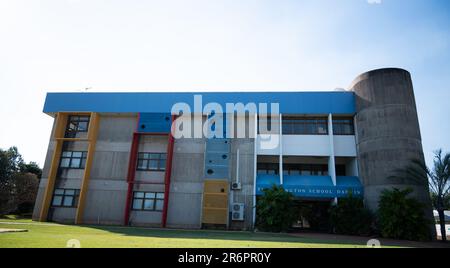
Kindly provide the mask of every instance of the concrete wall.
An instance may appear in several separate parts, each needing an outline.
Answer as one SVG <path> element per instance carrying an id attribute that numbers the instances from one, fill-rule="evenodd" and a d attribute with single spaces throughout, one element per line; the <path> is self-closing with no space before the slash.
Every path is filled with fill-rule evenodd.
<path id="1" fill-rule="evenodd" d="M 133 133 L 137 124 L 137 115 L 113 115 L 101 114 L 95 154 L 92 167 L 89 186 L 83 218 L 83 222 L 97 224 L 122 224 L 125 209 L 127 185 L 126 179 L 132 139 Z"/>
<path id="2" fill-rule="evenodd" d="M 408 181 L 395 180 L 388 178 L 396 169 L 404 167 L 413 159 L 424 160 L 421 138 L 411 77 L 407 71 L 399 69 L 381 69 L 365 73 L 357 77 L 351 86 L 351 90 L 355 92 L 356 98 L 357 114 L 355 118 L 357 133 L 357 143 L 359 170 L 361 180 L 364 185 L 365 199 L 366 204 L 373 210 L 377 209 L 380 194 L 383 189 L 395 187 L 401 188 L 410 187 L 414 189 L 414 196 L 427 205 L 427 215 L 432 219 L 430 198 L 429 197 L 428 184 L 426 180 L 419 184 Z"/>
<path id="3" fill-rule="evenodd" d="M 204 163 L 205 139 L 183 139 L 176 139 L 174 145 L 173 164 L 172 168 L 168 215 L 167 222 L 167 227 L 178 228 L 201 228 L 201 217 L 204 174 Z"/>
<path id="4" fill-rule="evenodd" d="M 202 208 L 203 190 L 205 175 L 204 171 L 206 139 L 189 139 L 184 138 L 175 140 L 168 213 L 167 226 L 174 228 L 201 228 L 202 224 Z M 242 190 L 230 191 L 229 199 L 230 209 L 233 202 L 245 204 L 245 212 L 244 221 L 232 221 L 230 214 L 229 227 L 233 229 L 251 229 L 252 225 L 252 213 L 254 161 L 254 139 L 244 138 L 235 138 L 231 140 L 230 163 L 230 171 L 231 177 L 227 178 L 230 184 L 236 180 L 236 164 L 237 150 L 239 147 L 240 155 L 239 178 L 242 185 Z M 252 124 L 252 120 L 247 120 L 245 128 L 249 129 L 248 124 Z"/>
<path id="5" fill-rule="evenodd" d="M 100 119 L 99 131 L 97 141 L 93 162 L 83 218 L 83 223 L 108 224 L 122 224 L 125 205 L 126 191 L 127 187 L 126 180 L 126 175 L 133 132 L 137 123 L 137 115 L 111 115 L 101 114 Z M 55 188 L 65 188 L 80 189 L 84 169 L 65 169 L 59 171 L 55 183 Z M 40 185 L 33 215 L 33 219 L 38 219 L 40 208 L 41 210 L 43 196 L 47 182 L 48 174 L 55 145 L 55 141 L 53 137 L 54 128 L 51 134 L 49 146 L 46 159 L 43 170 L 43 175 Z M 58 222 L 74 222 L 76 208 L 51 208 L 49 219 Z M 87 151 L 87 142 L 81 141 L 74 142 L 66 142 L 63 150 Z"/>
<path id="6" fill-rule="evenodd" d="M 135 226 L 161 227 L 162 213 L 161 211 L 147 211 L 131 210 L 130 215 L 130 220 L 129 218 L 130 225 Z M 163 193 L 164 193 L 164 184 L 135 184 L 133 190 L 136 191 Z"/>
<path id="7" fill-rule="evenodd" d="M 165 171 L 146 171 L 136 170 L 135 178 L 135 182 L 141 182 L 134 184 L 133 191 L 164 193 L 164 183 Z M 160 227 L 162 219 L 162 211 L 147 211 L 131 210 L 129 219 L 130 225 L 137 226 L 147 226 Z M 141 135 L 139 142 L 138 152 L 159 153 L 167 153 L 168 136 L 159 136 Z"/>
<path id="8" fill-rule="evenodd" d="M 206 140 L 202 138 L 181 138 L 175 140 L 174 144 L 173 161 L 169 199 L 167 222 L 168 228 L 192 228 L 196 229 L 201 228 L 202 205 L 204 173 L 205 153 Z M 205 117 L 197 115 L 193 117 L 192 124 L 201 126 L 205 121 Z M 194 127 L 192 127 L 190 137 L 194 137 Z"/>
<path id="9" fill-rule="evenodd" d="M 122 224 L 125 210 L 127 185 L 126 180 L 132 138 L 137 122 L 137 115 L 121 115 L 101 114 L 99 129 L 84 211 L 83 222 L 89 224 Z M 174 228 L 201 228 L 202 201 L 203 195 L 204 170 L 205 139 L 183 139 L 175 140 L 167 226 Z M 234 202 L 245 203 L 245 222 L 230 222 L 230 227 L 237 229 L 251 229 L 252 217 L 254 144 L 253 139 L 234 139 L 232 143 L 230 172 L 233 178 L 228 178 L 230 182 L 236 180 L 236 150 L 240 149 L 240 180 L 242 184 L 242 190 L 234 191 L 229 203 Z M 136 171 L 135 181 L 140 182 L 134 185 L 133 191 L 139 191 L 164 192 L 164 180 L 165 172 L 143 171 Z M 65 188 L 80 189 L 84 169 L 65 169 L 58 172 L 55 188 Z M 162 211 L 135 211 L 130 212 L 130 224 L 137 226 L 160 226 L 162 217 Z M 141 136 L 138 152 L 167 152 L 168 136 Z M 33 217 L 38 218 L 55 144 L 52 131 L 49 148 Z M 58 222 L 73 223 L 75 216 L 76 208 L 51 208 L 51 220 Z M 66 142 L 65 150 L 87 151 L 87 142 Z"/>
<path id="10" fill-rule="evenodd" d="M 49 144 L 46 155 L 45 162 L 43 168 L 42 178 L 41 178 L 37 195 L 33 212 L 32 219 L 35 220 L 39 220 L 39 217 L 42 206 L 43 198 L 45 190 L 47 183 L 48 176 L 55 145 L 54 134 L 55 129 L 56 121 L 54 120 L 49 140 Z"/>
<path id="11" fill-rule="evenodd" d="M 253 217 L 253 194 L 254 172 L 254 143 L 255 139 L 232 139 L 231 144 L 231 155 L 230 164 L 231 174 L 230 183 L 236 182 L 237 174 L 237 151 L 239 148 L 239 181 L 241 184 L 241 190 L 232 190 L 230 186 L 230 194 L 229 198 L 230 212 L 232 203 L 244 203 L 244 221 L 231 221 L 231 215 L 229 217 L 229 226 L 231 229 L 246 230 L 252 229 Z"/>

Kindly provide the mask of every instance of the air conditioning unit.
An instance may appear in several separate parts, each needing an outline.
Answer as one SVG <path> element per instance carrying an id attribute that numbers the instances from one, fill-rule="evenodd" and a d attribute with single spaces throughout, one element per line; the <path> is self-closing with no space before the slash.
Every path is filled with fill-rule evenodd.
<path id="1" fill-rule="evenodd" d="M 234 181 L 231 185 L 231 189 L 234 190 L 241 190 L 241 183 L 235 182 Z"/>
<path id="2" fill-rule="evenodd" d="M 244 219 L 244 204 L 242 203 L 233 203 L 232 206 L 232 220 L 235 221 L 243 221 Z"/>

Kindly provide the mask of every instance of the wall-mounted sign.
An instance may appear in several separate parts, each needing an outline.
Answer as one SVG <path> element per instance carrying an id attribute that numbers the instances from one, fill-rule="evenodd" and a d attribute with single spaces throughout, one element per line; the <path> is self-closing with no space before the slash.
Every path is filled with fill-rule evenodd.
<path id="1" fill-rule="evenodd" d="M 354 196 L 359 197 L 363 197 L 363 191 L 362 187 L 354 187 L 344 188 L 341 186 L 304 186 L 300 185 L 296 186 L 288 185 L 284 185 L 283 188 L 288 192 L 292 193 L 295 197 L 316 198 L 333 198 L 337 197 L 338 198 L 347 197 L 350 193 Z M 256 195 L 262 195 L 264 189 L 272 187 L 268 185 L 257 184 L 256 191 Z"/>

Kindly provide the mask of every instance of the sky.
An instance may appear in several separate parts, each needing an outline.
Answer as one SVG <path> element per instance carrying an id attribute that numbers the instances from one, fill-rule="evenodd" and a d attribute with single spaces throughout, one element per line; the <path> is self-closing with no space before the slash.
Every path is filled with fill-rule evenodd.
<path id="1" fill-rule="evenodd" d="M 50 135 L 52 118 L 42 112 L 46 92 L 85 92 L 110 91 L 292 91 L 329 91 L 338 88 L 348 88 L 354 78 L 361 73 L 377 68 L 398 67 L 410 71 L 412 75 L 425 155 L 428 165 L 432 161 L 433 151 L 439 148 L 450 152 L 450 124 L 449 113 L 450 87 L 450 1 L 444 0 L 205 0 L 166 0 L 162 1 L 126 0 L 43 0 L 39 1 L 0 0 L 0 148 L 18 147 L 25 160 L 43 165 Z"/>

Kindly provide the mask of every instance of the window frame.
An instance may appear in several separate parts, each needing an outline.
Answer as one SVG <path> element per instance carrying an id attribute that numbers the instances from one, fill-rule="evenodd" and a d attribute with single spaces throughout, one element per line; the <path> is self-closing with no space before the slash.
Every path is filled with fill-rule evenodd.
<path id="1" fill-rule="evenodd" d="M 79 133 L 86 133 L 89 131 L 90 117 L 89 115 L 69 115 L 67 121 L 65 132 L 65 138 L 74 138 Z M 86 128 L 80 129 L 80 123 L 86 123 Z M 71 125 L 75 126 L 73 127 L 75 128 L 71 128 Z"/>
<path id="2" fill-rule="evenodd" d="M 292 175 L 307 176 L 329 176 L 328 169 L 328 165 L 326 164 L 283 164 L 283 175 L 291 175 L 292 171 L 298 171 L 298 174 L 292 174 Z M 307 175 L 302 175 L 303 172 L 308 172 L 311 174 Z M 287 173 L 284 172 L 287 171 Z"/>
<path id="3" fill-rule="evenodd" d="M 136 170 L 139 171 L 148 171 L 161 172 L 165 172 L 166 170 L 167 153 L 155 152 L 138 152 L 138 154 L 136 164 Z M 154 162 L 155 160 L 157 164 L 156 168 L 151 167 L 151 162 Z M 146 166 L 144 169 L 140 164 L 141 161 L 144 161 Z M 158 155 L 158 157 L 152 158 L 152 155 Z"/>
<path id="4" fill-rule="evenodd" d="M 264 134 L 262 135 L 269 134 L 278 134 L 279 132 L 280 121 L 278 116 L 273 119 L 275 120 L 272 120 L 272 115 L 268 114 L 264 116 L 260 115 L 257 116 L 257 134 Z M 266 128 L 265 130 L 261 132 L 260 126 L 262 122 L 262 118 L 265 118 L 266 122 L 265 121 Z"/>
<path id="5" fill-rule="evenodd" d="M 333 135 L 346 136 L 350 136 L 355 135 L 354 117 L 337 117 L 332 119 L 333 133 Z M 345 129 L 345 126 L 350 126 L 350 130 L 351 131 L 347 132 L 341 130 Z M 336 127 L 339 126 L 341 127 Z"/>
<path id="6" fill-rule="evenodd" d="M 55 188 L 53 192 L 51 203 L 51 207 L 62 208 L 76 208 L 78 205 L 79 197 L 80 193 L 80 189 L 64 188 Z M 72 203 L 70 206 L 64 205 L 66 197 L 72 197 Z M 56 197 L 61 197 L 61 202 L 60 200 L 59 205 L 54 205 L 55 196 Z M 58 190 L 62 190 L 64 192 L 61 194 L 57 194 L 56 191 Z M 68 191 L 74 191 L 74 193 L 72 194 L 67 194 L 66 192 Z"/>
<path id="7" fill-rule="evenodd" d="M 328 118 L 326 117 L 306 117 L 286 116 L 282 116 L 282 134 L 285 135 L 329 135 Z M 324 133 L 319 133 L 319 126 L 324 127 L 325 131 Z M 303 131 L 298 131 L 301 129 Z"/>
<path id="8" fill-rule="evenodd" d="M 131 204 L 131 210 L 136 211 L 149 211 L 162 212 L 164 208 L 164 199 L 165 195 L 164 192 L 156 192 L 148 191 L 150 192 L 144 191 L 133 191 L 133 198 Z M 151 209 L 146 208 L 145 205 L 145 201 L 152 201 L 153 205 Z M 141 203 L 140 208 L 135 208 L 135 204 L 134 206 L 136 200 L 141 200 Z M 162 202 L 162 206 L 161 209 L 157 209 L 157 203 L 158 201 Z M 136 197 L 137 194 L 143 194 L 142 197 Z M 153 195 L 153 197 L 145 197 L 148 195 Z M 163 197 L 158 197 L 158 196 L 162 196 Z"/>
<path id="9" fill-rule="evenodd" d="M 87 158 L 87 151 L 62 151 L 61 154 L 59 168 L 64 169 L 84 169 L 86 164 Z M 79 159 L 80 162 L 78 166 L 76 167 L 72 167 L 72 160 L 75 159 Z M 69 163 L 68 166 L 62 166 L 63 160 L 65 159 L 69 159 Z M 73 154 L 76 153 L 81 153 L 81 157 L 74 157 Z M 70 156 L 64 156 L 64 153 L 70 153 Z"/>
<path id="10" fill-rule="evenodd" d="M 279 175 L 279 164 L 277 163 L 257 163 L 257 175 Z M 273 173 L 271 172 L 268 171 L 273 171 Z M 264 172 L 261 172 L 262 171 Z"/>

